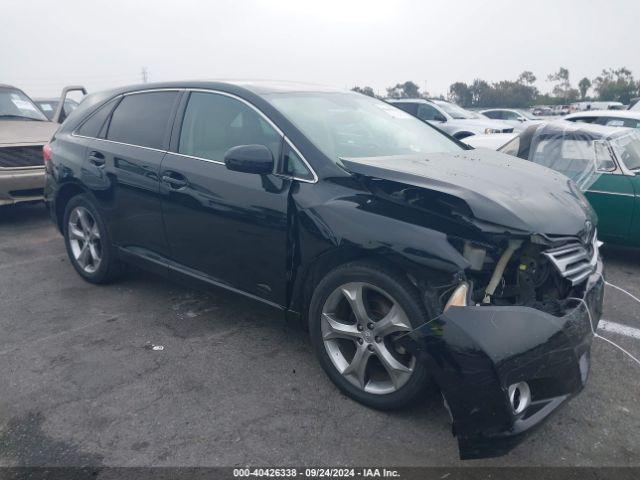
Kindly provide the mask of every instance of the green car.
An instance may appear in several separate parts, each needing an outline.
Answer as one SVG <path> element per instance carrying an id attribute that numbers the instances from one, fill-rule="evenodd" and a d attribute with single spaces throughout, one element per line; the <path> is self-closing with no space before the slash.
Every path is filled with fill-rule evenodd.
<path id="1" fill-rule="evenodd" d="M 563 173 L 576 182 L 584 192 L 598 216 L 598 236 L 603 242 L 625 246 L 640 247 L 640 131 L 635 129 L 608 127 L 591 124 L 575 123 L 564 121 L 557 121 L 549 123 L 531 126 L 497 150 L 549 167 Z"/>

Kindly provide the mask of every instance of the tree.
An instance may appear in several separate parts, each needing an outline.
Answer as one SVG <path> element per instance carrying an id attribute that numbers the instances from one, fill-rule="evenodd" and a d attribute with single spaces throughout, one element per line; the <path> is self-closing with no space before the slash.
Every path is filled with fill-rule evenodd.
<path id="1" fill-rule="evenodd" d="M 475 79 L 471 86 L 463 82 L 457 82 L 451 85 L 449 89 L 449 99 L 454 102 L 464 107 L 474 107 L 478 108 L 501 107 L 524 108 L 531 106 L 535 101 L 540 93 L 534 85 L 536 78 L 532 72 L 525 71 L 514 81 L 506 80 L 490 84 L 481 79 Z"/>
<path id="2" fill-rule="evenodd" d="M 559 67 L 561 68 L 555 73 L 549 74 L 547 78 L 548 78 L 549 81 L 562 82 L 568 82 L 569 80 L 569 70 L 563 67 Z"/>
<path id="3" fill-rule="evenodd" d="M 465 108 L 473 106 L 473 95 L 471 90 L 467 84 L 463 82 L 455 82 L 450 86 L 449 91 L 449 100 Z"/>
<path id="4" fill-rule="evenodd" d="M 403 98 L 421 98 L 420 89 L 418 85 L 411 81 L 406 81 L 403 83 L 399 83 L 392 87 L 387 88 L 387 96 L 394 99 Z"/>
<path id="5" fill-rule="evenodd" d="M 629 104 L 632 98 L 637 97 L 639 93 L 639 86 L 636 82 L 630 70 L 624 67 L 616 69 L 606 69 L 593 81 L 594 89 L 597 93 L 601 101 L 619 101 L 625 104 Z"/>
<path id="6" fill-rule="evenodd" d="M 576 101 L 579 95 L 578 90 L 571 87 L 569 70 L 561 66 L 558 71 L 547 76 L 548 80 L 556 83 L 552 91 L 553 95 L 559 99 L 562 103 L 570 103 Z"/>
<path id="7" fill-rule="evenodd" d="M 589 89 L 591 88 L 592 84 L 592 82 L 586 77 L 585 77 L 580 80 L 578 84 L 578 88 L 580 92 L 580 96 L 581 100 L 585 100 Z"/>
<path id="8" fill-rule="evenodd" d="M 351 90 L 355 92 L 363 94 L 372 97 L 376 97 L 375 93 L 372 87 L 366 86 L 364 87 L 354 86 Z"/>
<path id="9" fill-rule="evenodd" d="M 520 74 L 520 75 L 516 81 L 516 83 L 522 84 L 531 85 L 535 84 L 537 77 L 530 71 L 525 71 Z"/>
<path id="10" fill-rule="evenodd" d="M 489 98 L 491 95 L 491 87 L 486 81 L 479 79 L 475 79 L 470 87 L 471 92 L 472 96 L 472 102 L 474 107 L 488 106 L 490 102 L 489 103 Z"/>

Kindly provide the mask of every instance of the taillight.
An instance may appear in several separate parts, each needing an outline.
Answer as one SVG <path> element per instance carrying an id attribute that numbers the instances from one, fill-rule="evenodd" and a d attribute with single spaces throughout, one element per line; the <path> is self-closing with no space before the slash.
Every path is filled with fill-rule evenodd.
<path id="1" fill-rule="evenodd" d="M 52 150 L 50 144 L 45 144 L 43 147 L 43 154 L 44 164 L 48 163 L 51 159 L 52 155 Z"/>

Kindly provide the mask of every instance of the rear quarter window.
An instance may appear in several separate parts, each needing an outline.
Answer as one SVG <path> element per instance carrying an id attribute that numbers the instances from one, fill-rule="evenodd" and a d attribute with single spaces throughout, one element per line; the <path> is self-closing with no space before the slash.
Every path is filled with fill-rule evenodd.
<path id="1" fill-rule="evenodd" d="M 139 93 L 126 95 L 118 105 L 112 114 L 106 139 L 122 143 L 158 149 L 162 149 L 169 126 L 172 112 L 179 93 L 172 91 L 166 92 L 159 92 Z"/>
<path id="2" fill-rule="evenodd" d="M 113 100 L 99 108 L 92 114 L 88 118 L 77 130 L 76 133 L 83 136 L 96 138 L 100 138 L 100 133 L 116 102 L 117 101 Z"/>

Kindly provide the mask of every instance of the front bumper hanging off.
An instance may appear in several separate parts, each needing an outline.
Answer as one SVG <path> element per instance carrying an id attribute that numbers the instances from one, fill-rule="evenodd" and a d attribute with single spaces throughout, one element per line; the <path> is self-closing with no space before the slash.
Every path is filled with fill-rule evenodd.
<path id="1" fill-rule="evenodd" d="M 591 340 L 602 312 L 604 285 L 602 274 L 602 264 L 599 259 L 596 269 L 587 280 L 583 298 L 589 308 L 593 325 L 593 331 L 584 303 L 576 301 L 576 306 L 560 318 L 529 307 L 480 306 L 452 307 L 436 320 L 425 324 L 400 338 L 398 342 L 426 364 L 440 388 L 452 418 L 453 433 L 457 437 L 461 459 L 473 459 L 504 455 L 517 445 L 528 432 L 584 387 L 589 372 Z M 530 401 L 524 411 L 516 413 L 510 396 L 513 392 L 513 386 L 525 381 L 530 394 Z"/>

